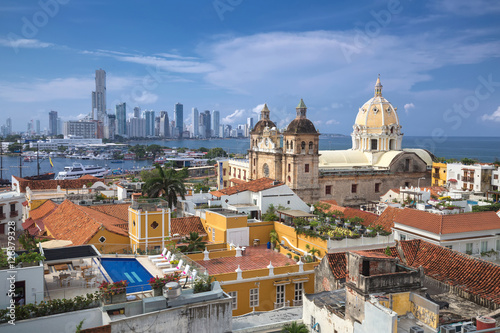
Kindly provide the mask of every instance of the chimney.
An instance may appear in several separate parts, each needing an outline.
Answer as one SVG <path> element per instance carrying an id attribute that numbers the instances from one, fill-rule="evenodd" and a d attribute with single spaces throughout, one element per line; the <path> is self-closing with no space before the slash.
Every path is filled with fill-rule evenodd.
<path id="1" fill-rule="evenodd" d="M 235 257 L 241 257 L 242 255 L 242 250 L 238 245 L 235 250 L 236 250 L 236 254 Z"/>
<path id="2" fill-rule="evenodd" d="M 238 265 L 238 268 L 234 271 L 237 272 L 237 280 L 241 280 L 243 279 L 242 276 L 242 271 L 240 267 L 240 265 Z"/>
<path id="3" fill-rule="evenodd" d="M 274 276 L 274 267 L 272 265 L 271 260 L 270 263 L 267 267 L 269 270 L 269 276 Z"/>
<path id="4" fill-rule="evenodd" d="M 204 253 L 203 251 L 204 257 L 204 259 L 202 260 L 206 261 L 210 260 L 209 256 L 209 252 L 206 247 Z"/>

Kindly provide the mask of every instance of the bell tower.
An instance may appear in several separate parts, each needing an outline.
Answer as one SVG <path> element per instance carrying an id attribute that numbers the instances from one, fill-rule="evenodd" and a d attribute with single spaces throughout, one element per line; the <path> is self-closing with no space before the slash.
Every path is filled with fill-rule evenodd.
<path id="1" fill-rule="evenodd" d="M 306 202 L 313 203 L 319 199 L 319 185 L 318 181 L 319 171 L 319 155 L 318 151 L 319 141 L 319 134 L 314 125 L 307 117 L 307 108 L 302 98 L 296 108 L 296 117 L 288 126 L 283 137 L 283 164 L 282 168 L 283 172 L 282 180 Z"/>

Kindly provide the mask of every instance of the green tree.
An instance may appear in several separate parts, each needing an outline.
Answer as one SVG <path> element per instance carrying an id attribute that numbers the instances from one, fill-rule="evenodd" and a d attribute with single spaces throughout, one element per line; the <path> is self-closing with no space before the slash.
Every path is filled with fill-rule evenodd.
<path id="1" fill-rule="evenodd" d="M 141 145 L 135 145 L 129 147 L 129 151 L 135 153 L 136 157 L 141 159 L 145 157 L 146 151 L 145 146 Z"/>
<path id="2" fill-rule="evenodd" d="M 385 254 L 388 256 L 391 256 L 391 251 L 389 246 L 387 246 L 385 250 Z"/>
<path id="3" fill-rule="evenodd" d="M 265 221 L 276 221 L 278 220 L 278 216 L 275 213 L 275 209 L 273 204 L 270 204 L 266 212 L 262 217 L 262 220 Z"/>
<path id="4" fill-rule="evenodd" d="M 319 257 L 320 255 L 320 250 L 317 249 L 313 247 L 314 248 L 309 249 L 311 250 L 309 251 L 312 256 L 314 261 L 316 260 L 315 254 L 316 256 L 316 253 Z"/>
<path id="5" fill-rule="evenodd" d="M 163 151 L 163 147 L 159 145 L 155 144 L 153 144 L 148 146 L 147 145 L 146 151 L 152 155 L 153 159 L 155 159 L 157 155 Z"/>
<path id="6" fill-rule="evenodd" d="M 472 165 L 478 162 L 476 161 L 478 160 L 473 159 L 465 158 L 464 157 L 461 161 L 462 164 L 467 165 Z"/>
<path id="7" fill-rule="evenodd" d="M 8 146 L 8 151 L 12 153 L 16 152 L 20 152 L 23 146 L 22 144 L 18 143 L 13 143 Z"/>
<path id="8" fill-rule="evenodd" d="M 186 243 L 189 245 L 185 245 L 179 246 L 180 251 L 186 253 L 196 252 L 199 251 L 203 251 L 206 245 L 206 241 L 202 241 L 202 236 L 201 236 L 196 232 L 191 232 L 189 236 L 183 239 L 182 242 Z"/>
<path id="9" fill-rule="evenodd" d="M 302 323 L 300 323 L 300 324 L 295 321 L 289 324 L 286 324 L 282 327 L 281 332 L 282 333 L 308 333 L 309 331 L 306 325 Z"/>
<path id="10" fill-rule="evenodd" d="M 198 150 L 200 152 L 207 152 L 210 150 L 204 147 L 200 147 Z"/>
<path id="11" fill-rule="evenodd" d="M 22 247 L 26 250 L 28 251 L 32 251 L 37 249 L 37 245 L 35 239 L 31 236 L 27 230 L 19 237 L 19 242 Z"/>
<path id="12" fill-rule="evenodd" d="M 167 169 L 163 168 L 159 165 L 155 165 L 159 176 L 148 179 L 143 186 L 143 193 L 148 195 L 148 197 L 155 198 L 161 197 L 166 199 L 170 208 L 176 207 L 178 201 L 177 196 L 181 196 L 184 201 L 186 192 L 184 183 L 186 176 L 185 170 L 177 171 L 174 169 Z"/>
<path id="13" fill-rule="evenodd" d="M 218 147 L 217 148 L 213 148 L 209 150 L 207 154 L 206 153 L 205 158 L 210 159 L 215 159 L 218 157 L 227 157 L 227 154 L 222 148 Z"/>
<path id="14" fill-rule="evenodd" d="M 271 247 L 273 250 L 274 248 L 279 241 L 279 237 L 277 232 L 274 230 L 272 230 L 269 235 L 270 239 Z"/>

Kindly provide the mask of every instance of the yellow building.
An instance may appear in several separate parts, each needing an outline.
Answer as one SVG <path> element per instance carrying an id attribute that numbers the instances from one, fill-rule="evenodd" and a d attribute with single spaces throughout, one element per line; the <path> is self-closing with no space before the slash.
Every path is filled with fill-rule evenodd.
<path id="1" fill-rule="evenodd" d="M 217 162 L 216 172 L 217 186 L 219 190 L 249 181 L 251 179 L 250 174 L 249 161 L 246 159 L 228 159 L 226 160 L 221 160 Z"/>
<path id="2" fill-rule="evenodd" d="M 432 165 L 432 185 L 435 186 L 445 186 L 447 182 L 447 164 L 445 163 L 434 162 Z"/>
<path id="3" fill-rule="evenodd" d="M 214 277 L 221 285 L 224 291 L 233 297 L 233 316 L 239 316 L 254 311 L 267 311 L 287 306 L 302 306 L 303 293 L 314 293 L 314 268 L 318 263 L 307 263 L 297 262 L 273 250 L 267 249 L 265 245 L 248 247 L 245 249 L 239 248 L 223 251 L 215 251 L 202 253 L 188 256 L 206 270 L 209 275 Z"/>
<path id="4" fill-rule="evenodd" d="M 139 249 L 143 250 L 148 249 L 160 249 L 165 247 L 165 240 L 167 236 L 172 236 L 170 232 L 171 228 L 170 210 L 166 201 L 161 199 L 139 199 L 133 201 L 128 210 L 128 234 L 130 238 L 130 245 L 133 252 L 135 252 Z"/>

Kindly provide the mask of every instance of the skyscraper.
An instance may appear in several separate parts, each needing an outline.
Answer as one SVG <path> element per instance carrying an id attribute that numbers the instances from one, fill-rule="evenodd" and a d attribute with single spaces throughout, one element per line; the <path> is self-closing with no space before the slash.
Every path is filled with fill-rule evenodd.
<path id="1" fill-rule="evenodd" d="M 12 132 L 12 121 L 10 117 L 6 119 L 6 135 L 10 135 Z"/>
<path id="2" fill-rule="evenodd" d="M 183 132 L 183 105 L 179 103 L 176 103 L 175 105 L 174 114 L 175 122 L 175 126 L 177 129 L 179 137 L 181 137 Z"/>
<path id="3" fill-rule="evenodd" d="M 101 69 L 95 71 L 95 82 L 96 86 L 95 91 L 92 92 L 92 119 L 100 121 L 103 123 L 107 123 L 107 119 L 105 119 L 106 111 L 106 72 Z"/>
<path id="4" fill-rule="evenodd" d="M 211 114 L 209 110 L 205 110 L 204 112 L 205 116 L 204 118 L 205 132 L 206 132 L 205 137 L 208 138 L 212 137 L 211 122 Z"/>
<path id="5" fill-rule="evenodd" d="M 199 113 L 196 107 L 192 108 L 192 115 L 193 123 L 192 136 L 193 138 L 197 138 L 199 135 Z"/>
<path id="6" fill-rule="evenodd" d="M 108 114 L 108 123 L 106 137 L 112 140 L 115 138 L 116 130 L 116 115 L 110 114 Z"/>
<path id="7" fill-rule="evenodd" d="M 213 136 L 215 137 L 219 137 L 220 135 L 219 131 L 220 121 L 220 115 L 219 111 L 214 110 L 212 113 L 212 124 L 211 128 L 213 132 Z"/>
<path id="8" fill-rule="evenodd" d="M 145 121 L 145 136 L 150 137 L 150 136 L 154 136 L 154 130 L 155 126 L 154 122 L 155 116 L 155 112 L 152 110 L 145 110 L 143 113 Z"/>
<path id="9" fill-rule="evenodd" d="M 134 117 L 136 118 L 140 118 L 140 107 L 134 107 Z"/>
<path id="10" fill-rule="evenodd" d="M 58 134 L 58 112 L 56 111 L 50 111 L 49 114 L 49 135 L 54 136 Z"/>
<path id="11" fill-rule="evenodd" d="M 115 108 L 116 122 L 116 134 L 121 136 L 125 136 L 127 134 L 126 115 L 126 104 L 125 102 L 123 103 L 117 104 Z"/>
<path id="12" fill-rule="evenodd" d="M 40 120 L 37 119 L 35 123 L 36 123 L 36 134 L 39 135 L 40 135 L 41 131 L 40 133 Z"/>
<path id="13" fill-rule="evenodd" d="M 159 136 L 165 138 L 171 137 L 170 136 L 170 124 L 168 115 L 167 111 L 160 111 L 160 123 Z"/>

